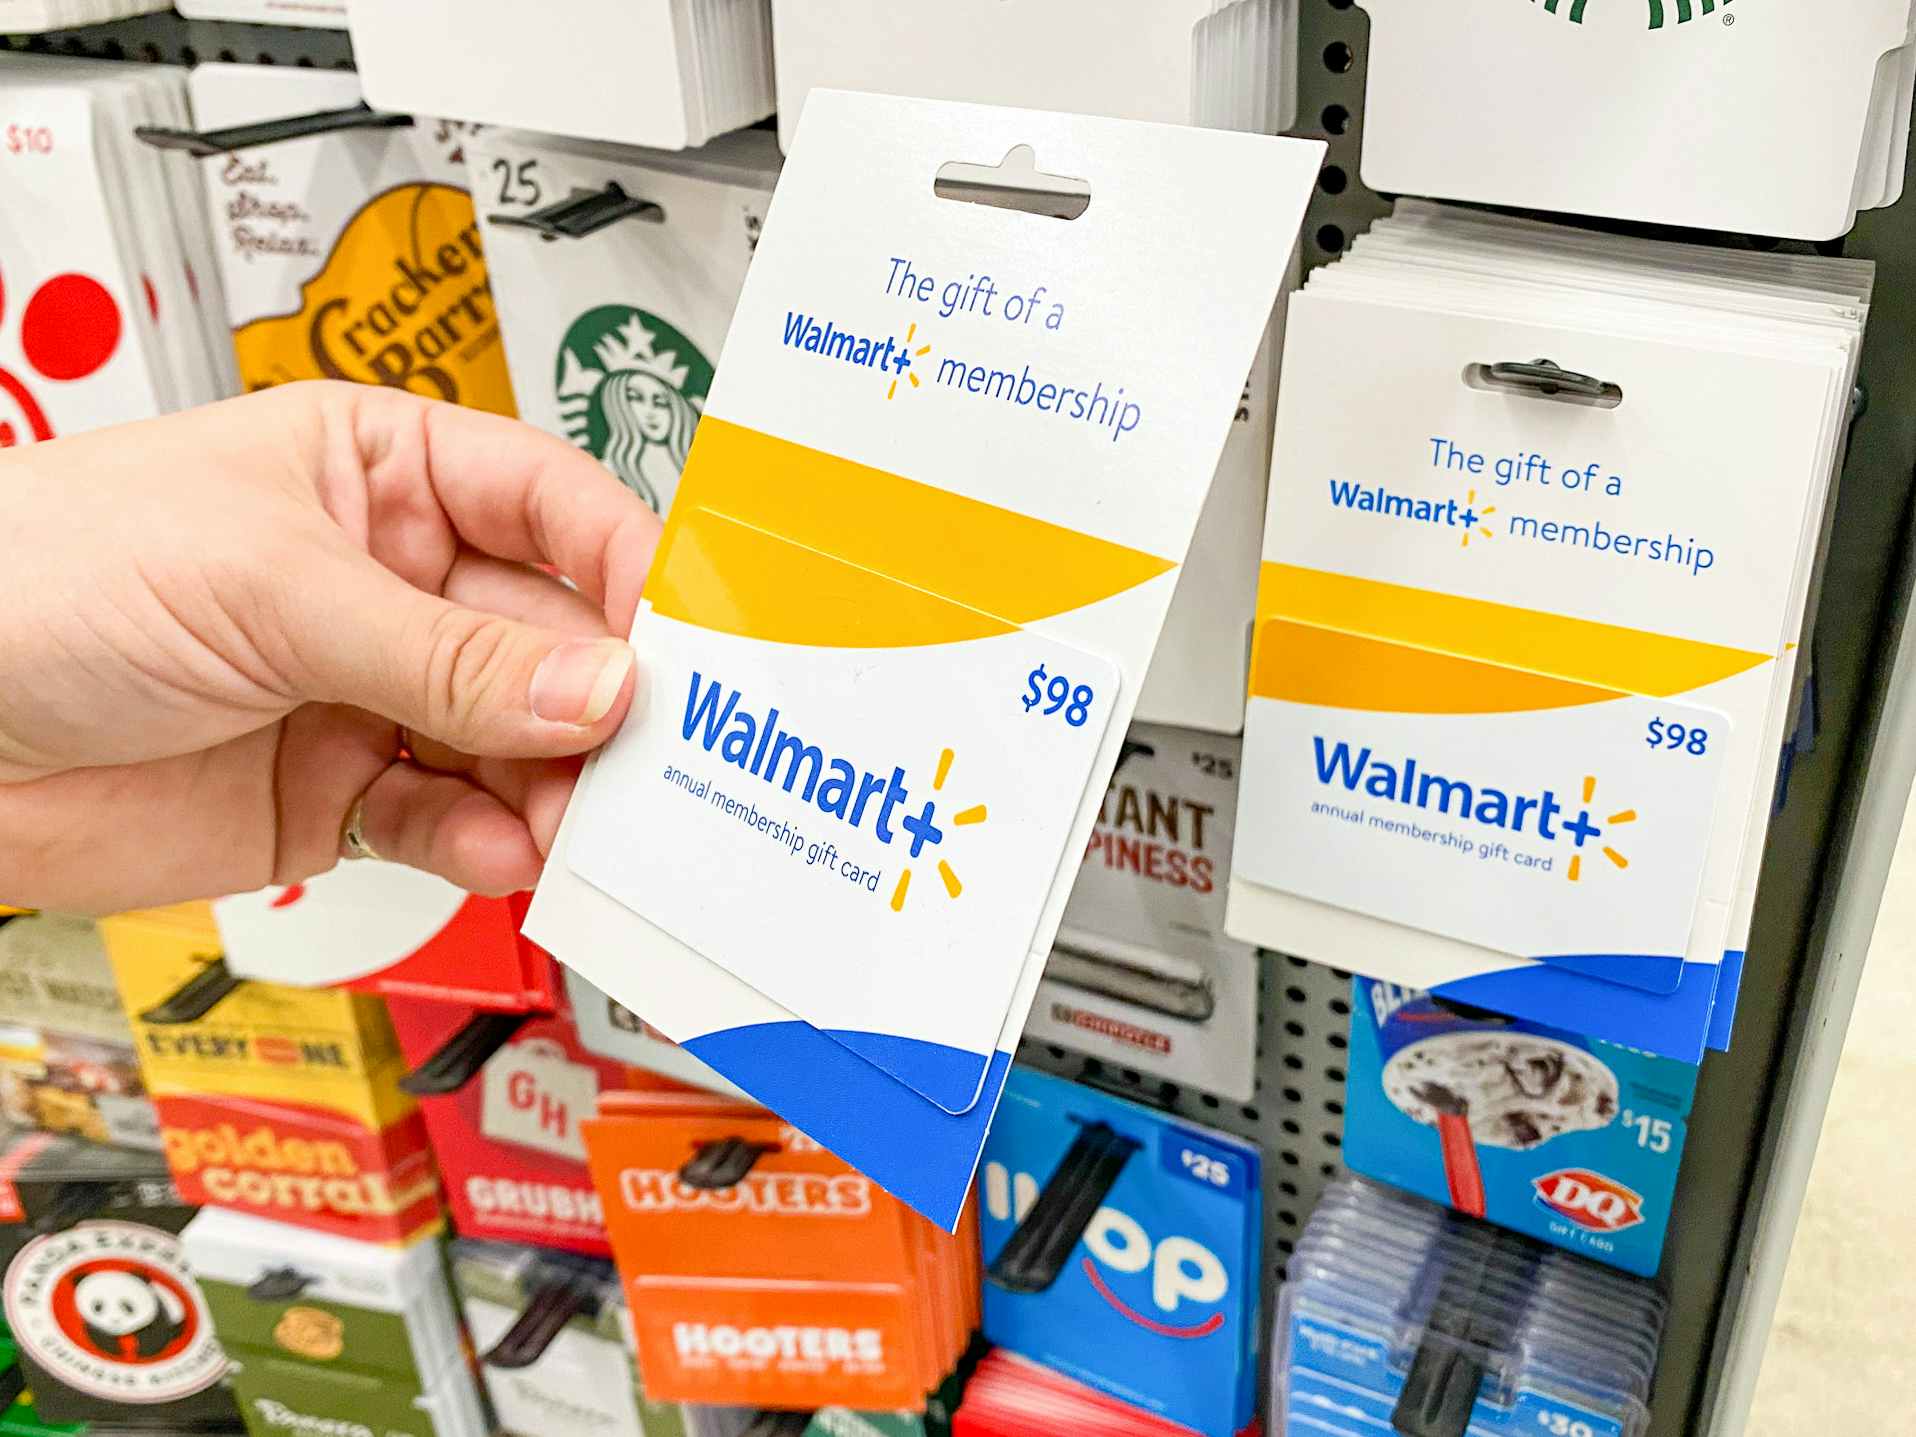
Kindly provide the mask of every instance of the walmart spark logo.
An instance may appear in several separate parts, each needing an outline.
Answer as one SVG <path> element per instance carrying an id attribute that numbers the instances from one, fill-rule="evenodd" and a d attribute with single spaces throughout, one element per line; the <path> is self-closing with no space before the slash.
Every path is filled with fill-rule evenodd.
<path id="1" fill-rule="evenodd" d="M 1648 0 L 1649 30 L 1665 29 L 1672 9 L 1678 24 L 1688 23 L 1701 16 L 1708 16 L 1723 11 L 1725 24 L 1734 24 L 1734 16 L 1727 12 L 1732 0 Z M 1533 4 L 1540 2 L 1545 13 L 1566 16 L 1571 24 L 1582 25 L 1590 0 L 1541 0 L 1532 0 Z"/>
<path id="2" fill-rule="evenodd" d="M 1475 489 L 1467 491 L 1466 506 L 1459 516 L 1465 530 L 1460 546 L 1468 549 L 1474 533 L 1485 539 L 1494 537 L 1492 529 L 1484 521 L 1497 512 L 1495 505 L 1486 506 L 1480 511 L 1476 510 L 1477 498 Z"/>
<path id="3" fill-rule="evenodd" d="M 1572 851 L 1566 871 L 1569 882 L 1583 881 L 1585 852 L 1600 854 L 1620 872 L 1629 869 L 1629 858 L 1612 844 L 1602 842 L 1608 830 L 1638 822 L 1638 813 L 1630 807 L 1610 813 L 1599 824 L 1594 807 L 1598 778 L 1586 774 L 1581 785 L 1581 805 L 1573 814 L 1553 788 L 1531 794 L 1449 776 L 1426 768 L 1414 755 L 1394 762 L 1378 756 L 1370 746 L 1354 749 L 1347 741 L 1313 737 L 1316 776 L 1321 784 L 1380 800 L 1554 844 L 1569 843 Z M 1369 824 L 1391 829 L 1393 821 L 1372 815 Z"/>
<path id="4" fill-rule="evenodd" d="M 1583 781 L 1582 791 L 1583 808 L 1575 820 L 1564 825 L 1564 832 L 1573 835 L 1578 852 L 1572 855 L 1567 871 L 1568 881 L 1579 882 L 1582 877 L 1582 850 L 1587 843 L 1594 845 L 1606 831 L 1592 821 L 1590 805 L 1594 802 L 1597 785 L 1597 777 L 1586 775 Z M 1628 858 L 1610 844 L 1601 844 L 1597 851 L 1620 871 L 1630 867 Z M 1607 816 L 1604 822 L 1612 828 L 1638 821 L 1635 809 L 1626 808 Z"/>
<path id="5" fill-rule="evenodd" d="M 940 798 L 955 761 L 950 748 L 941 751 L 928 797 L 915 807 L 905 768 L 900 765 L 868 767 L 841 756 L 828 756 L 824 749 L 800 736 L 776 705 L 756 713 L 740 691 L 692 671 L 681 730 L 682 739 L 815 808 L 819 812 L 870 836 L 883 846 L 903 845 L 912 864 L 944 844 L 948 834 L 938 823 Z M 935 868 L 949 898 L 956 900 L 964 890 L 957 872 L 941 853 Z M 987 821 L 987 806 L 980 802 L 950 815 L 951 828 L 971 827 Z M 889 902 L 893 912 L 903 912 L 913 873 L 908 865 L 901 873 Z"/>
<path id="6" fill-rule="evenodd" d="M 923 813 L 915 818 L 907 817 L 902 825 L 912 836 L 908 857 L 916 861 L 927 846 L 941 844 L 945 833 L 934 825 L 935 801 L 927 801 Z M 936 870 L 949 898 L 955 900 L 961 896 L 964 887 L 949 862 L 941 856 L 937 861 Z M 981 803 L 956 812 L 949 821 L 953 827 L 967 827 L 986 822 L 987 806 Z M 902 912 L 910 889 L 912 870 L 908 865 L 901 873 L 890 900 L 892 912 Z M 947 747 L 940 754 L 932 786 L 934 793 L 942 791 L 953 764 L 954 751 Z"/>
<path id="7" fill-rule="evenodd" d="M 835 321 L 788 310 L 784 320 L 782 342 L 787 347 L 888 375 L 887 400 L 897 397 L 901 378 L 914 390 L 922 386 L 914 363 L 932 353 L 931 344 L 917 342 L 916 323 L 911 324 L 902 340 L 895 336 L 878 339 L 839 327 Z"/>

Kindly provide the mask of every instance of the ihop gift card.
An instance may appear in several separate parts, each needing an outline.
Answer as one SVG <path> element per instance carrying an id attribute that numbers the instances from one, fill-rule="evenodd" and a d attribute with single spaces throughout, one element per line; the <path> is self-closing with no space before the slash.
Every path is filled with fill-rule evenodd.
<path id="1" fill-rule="evenodd" d="M 1343 1157 L 1350 1169 L 1590 1258 L 1646 1276 L 1656 1273 L 1671 1214 L 1698 1069 L 1687 1063 L 1458 1005 L 1382 981 L 1355 978 Z"/>
<path id="2" fill-rule="evenodd" d="M 989 1341 L 1209 1437 L 1230 1437 L 1250 1420 L 1254 1405 L 1261 1239 L 1261 1155 L 1253 1144 L 1054 1076 L 1018 1067 L 1013 1071 L 984 1155 L 981 1211 L 985 1263 L 984 1334 Z"/>

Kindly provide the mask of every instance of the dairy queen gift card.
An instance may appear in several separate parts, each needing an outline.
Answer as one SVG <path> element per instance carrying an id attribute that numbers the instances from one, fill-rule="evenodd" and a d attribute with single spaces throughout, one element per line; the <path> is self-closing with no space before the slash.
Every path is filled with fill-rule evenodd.
<path id="1" fill-rule="evenodd" d="M 1322 158 L 1315 142 L 815 90 L 773 199 L 631 637 L 644 657 L 632 717 L 582 779 L 528 920 L 527 935 L 787 1120 L 938 1222 L 953 1226 L 1052 941 Z"/>

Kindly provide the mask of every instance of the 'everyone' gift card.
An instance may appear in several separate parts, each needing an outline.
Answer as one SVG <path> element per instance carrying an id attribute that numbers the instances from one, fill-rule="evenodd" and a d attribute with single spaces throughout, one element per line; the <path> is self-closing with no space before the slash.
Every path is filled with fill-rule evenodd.
<path id="1" fill-rule="evenodd" d="M 815 90 L 774 199 L 632 634 L 644 662 L 631 718 L 581 781 L 529 918 L 528 933 L 668 1036 L 928 1215 L 954 1225 L 1009 1061 L 1085 845 L 1322 158 L 1312 142 Z"/>

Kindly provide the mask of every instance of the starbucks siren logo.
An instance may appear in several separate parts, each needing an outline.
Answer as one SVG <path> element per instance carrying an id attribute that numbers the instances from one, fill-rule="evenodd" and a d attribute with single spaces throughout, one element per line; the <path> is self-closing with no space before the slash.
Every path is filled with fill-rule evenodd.
<path id="1" fill-rule="evenodd" d="M 689 339 L 668 323 L 629 305 L 603 305 L 584 312 L 568 328 L 561 345 L 554 384 L 567 437 L 599 459 L 656 511 L 664 513 L 675 492 L 713 376 L 713 366 Z"/>
<path id="2" fill-rule="evenodd" d="M 1722 11 L 1725 25 L 1733 23 L 1735 17 L 1727 12 L 1732 0 L 1648 0 L 1649 30 L 1664 29 L 1673 16 L 1677 24 L 1687 23 L 1701 16 L 1708 16 Z M 1539 0 L 1547 13 L 1565 15 L 1572 24 L 1583 24 L 1590 0 Z"/>

